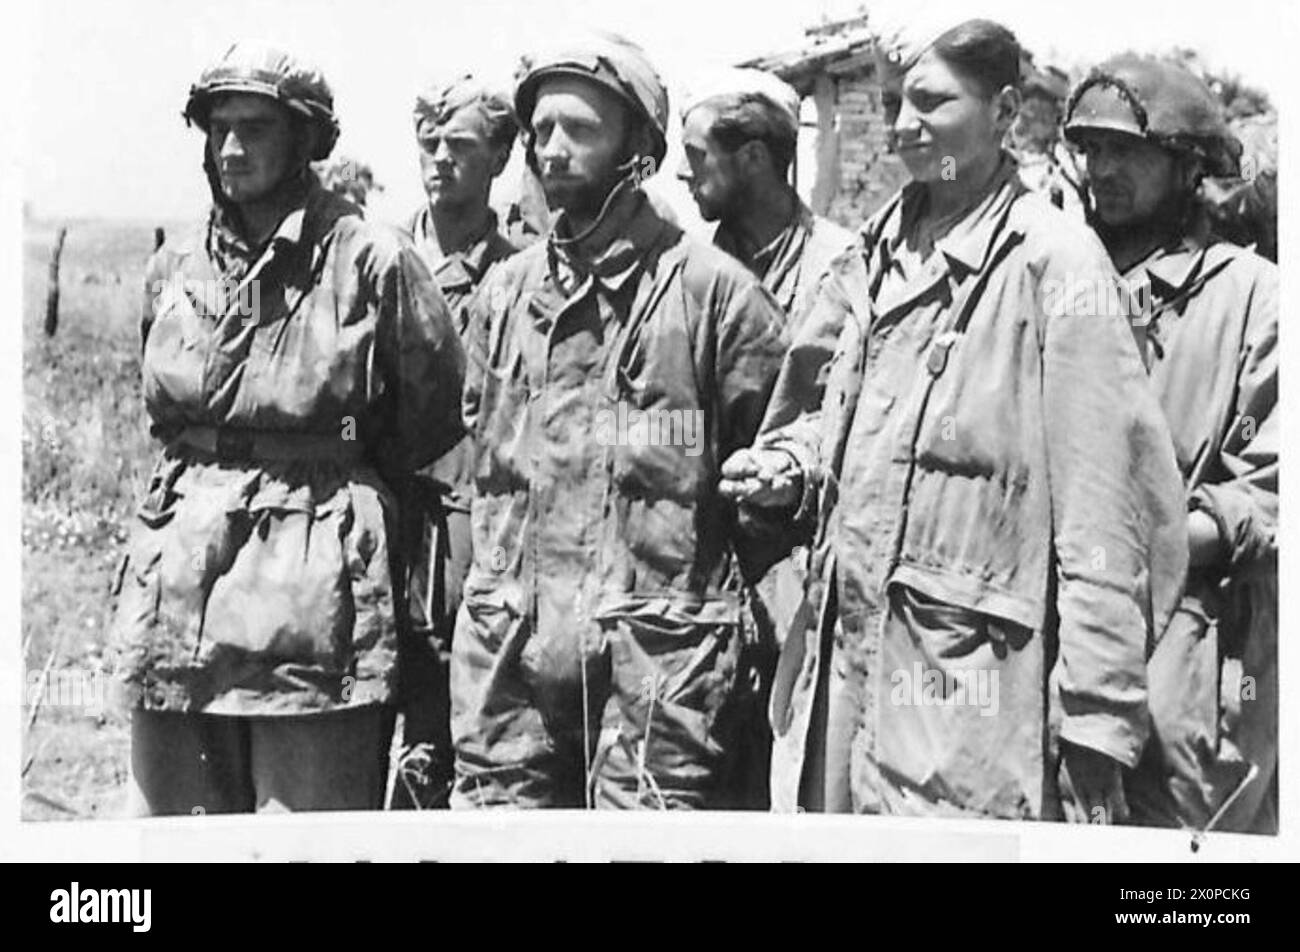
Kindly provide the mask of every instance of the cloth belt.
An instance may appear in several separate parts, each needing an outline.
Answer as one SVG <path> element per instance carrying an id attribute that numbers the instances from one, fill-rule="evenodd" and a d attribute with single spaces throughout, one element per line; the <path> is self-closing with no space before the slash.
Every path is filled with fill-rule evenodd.
<path id="1" fill-rule="evenodd" d="M 278 431 L 263 431 L 239 428 L 204 426 L 187 426 L 175 438 L 173 443 L 183 445 L 229 461 L 329 461 L 350 463 L 363 461 L 365 453 L 363 445 L 357 440 L 346 440 L 337 435 L 318 434 Z"/>

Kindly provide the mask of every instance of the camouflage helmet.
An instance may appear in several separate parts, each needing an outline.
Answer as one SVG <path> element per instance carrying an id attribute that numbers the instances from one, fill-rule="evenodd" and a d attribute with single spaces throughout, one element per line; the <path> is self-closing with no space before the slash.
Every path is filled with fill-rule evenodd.
<path id="1" fill-rule="evenodd" d="M 661 164 L 668 148 L 666 144 L 669 110 L 667 89 L 642 49 L 631 41 L 612 33 L 598 33 L 569 43 L 538 57 L 518 84 L 515 94 L 515 112 L 525 130 L 529 129 L 539 86 L 548 77 L 567 75 L 586 79 L 614 93 L 648 124 L 654 139 L 652 157 L 657 166 Z M 531 153 L 531 132 L 528 136 Z"/>
<path id="2" fill-rule="evenodd" d="M 1207 86 L 1185 67 L 1152 57 L 1125 53 L 1096 67 L 1074 90 L 1066 106 L 1064 136 L 1076 145 L 1087 130 L 1104 130 L 1131 134 L 1172 150 L 1193 153 L 1204 161 L 1207 174 L 1218 176 L 1236 175 L 1241 147 L 1226 125 L 1222 108 Z"/>
<path id="3" fill-rule="evenodd" d="M 183 115 L 190 122 L 207 132 L 209 114 L 215 97 L 230 93 L 249 93 L 270 97 L 314 124 L 320 133 L 310 160 L 321 161 L 328 157 L 339 135 L 339 125 L 333 109 L 333 97 L 329 86 L 320 70 L 277 48 L 255 43 L 237 42 L 228 48 L 218 60 L 203 71 L 197 83 L 191 86 Z"/>

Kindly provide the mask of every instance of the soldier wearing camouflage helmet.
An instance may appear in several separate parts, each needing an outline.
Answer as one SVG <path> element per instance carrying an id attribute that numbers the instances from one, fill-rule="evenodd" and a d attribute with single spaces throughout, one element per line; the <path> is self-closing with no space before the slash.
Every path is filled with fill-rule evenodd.
<path id="1" fill-rule="evenodd" d="M 1149 373 L 1170 427 L 1186 493 L 1189 566 L 1182 602 L 1148 662 L 1153 732 L 1141 762 L 1125 781 L 1135 823 L 1247 832 L 1276 831 L 1277 710 L 1278 272 L 1275 265 L 1252 252 L 1218 239 L 1211 231 L 1197 191 L 1203 175 L 1233 175 L 1240 147 L 1228 131 L 1219 104 L 1204 83 L 1181 65 L 1129 54 L 1116 57 L 1095 68 L 1072 93 L 1064 131 L 1086 156 L 1091 220 L 1126 281 L 1145 292 Z"/>
<path id="2" fill-rule="evenodd" d="M 459 333 L 465 333 L 465 303 L 495 265 L 518 250 L 499 232 L 497 215 L 489 203 L 492 182 L 504 170 L 518 131 L 510 95 L 468 74 L 447 83 L 434 84 L 417 95 L 414 110 L 415 133 L 426 200 L 405 225 L 451 309 Z M 409 558 L 407 591 L 416 653 L 408 670 L 410 683 L 417 686 L 403 718 L 403 747 L 424 754 L 408 758 L 404 775 L 409 782 L 394 787 L 394 806 L 444 807 L 451 782 L 452 753 L 450 740 L 447 671 L 452 633 L 470 558 L 469 502 L 473 460 L 467 438 L 411 481 L 411 498 L 420 511 L 403 526 Z"/>
<path id="3" fill-rule="evenodd" d="M 282 50 L 237 42 L 192 87 L 184 115 L 205 133 L 204 165 L 214 198 L 211 211 L 192 233 L 159 249 L 148 264 L 141 364 L 146 409 L 162 451 L 143 496 L 122 573 L 113 639 L 132 712 L 132 810 L 145 815 L 380 807 L 404 640 L 399 635 L 401 584 L 389 535 L 400 515 L 393 487 L 460 439 L 458 404 L 464 356 L 441 297 L 414 249 L 398 232 L 368 225 L 357 207 L 321 187 L 308 164 L 327 157 L 339 132 L 329 87 L 320 72 Z"/>
<path id="4" fill-rule="evenodd" d="M 471 301 L 464 417 L 474 439 L 473 558 L 452 649 L 452 727 L 457 756 L 453 808 L 511 806 L 692 808 L 718 804 L 737 726 L 733 695 L 740 642 L 738 593 L 726 587 L 734 557 L 747 553 L 749 535 L 717 492 L 718 462 L 754 436 L 784 349 L 782 311 L 754 276 L 718 250 L 690 239 L 655 209 L 639 185 L 664 160 L 668 101 L 663 84 L 639 46 L 604 34 L 537 58 L 517 88 L 515 102 L 531 164 L 558 216 L 547 237 L 497 266 Z"/>

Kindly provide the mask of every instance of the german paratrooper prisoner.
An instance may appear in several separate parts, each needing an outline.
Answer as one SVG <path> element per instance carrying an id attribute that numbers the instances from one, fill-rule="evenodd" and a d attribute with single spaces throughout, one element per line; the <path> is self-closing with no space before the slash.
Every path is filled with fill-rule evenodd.
<path id="1" fill-rule="evenodd" d="M 723 490 L 755 508 L 794 504 L 815 530 L 806 603 L 785 643 L 773 693 L 773 806 L 886 814 L 1119 820 L 1125 813 L 1120 770 L 1135 765 L 1147 735 L 1145 647 L 1168 619 L 1187 560 L 1183 504 L 1171 443 L 1124 314 L 1052 312 L 1044 304 L 1044 284 L 1066 278 L 1109 285 L 1118 279 L 1099 241 L 1040 196 L 1028 194 L 1001 145 L 1018 106 L 1019 46 L 1005 27 L 979 20 L 900 41 L 882 65 L 894 144 L 913 180 L 863 228 L 861 250 L 843 257 L 819 291 L 782 373 L 757 446 L 727 461 Z"/>
<path id="2" fill-rule="evenodd" d="M 1134 823 L 1243 832 L 1277 831 L 1277 680 L 1278 272 L 1274 263 L 1213 235 L 1197 191 L 1203 176 L 1234 176 L 1239 149 L 1209 88 L 1183 67 L 1151 58 L 1123 55 L 1099 65 L 1072 95 L 1064 132 L 1086 155 L 1091 220 L 1124 277 L 1143 294 L 1151 379 L 1167 418 L 1185 488 L 1189 564 L 1184 596 L 1148 663 L 1152 735 L 1140 767 L 1127 778 Z"/>
<path id="3" fill-rule="evenodd" d="M 662 164 L 669 111 L 665 87 L 639 47 L 604 34 L 537 58 L 517 89 L 515 103 L 532 163 L 559 218 L 547 238 L 498 265 L 472 301 L 465 416 L 477 449 L 471 524 L 474 556 L 453 643 L 452 684 L 456 774 L 452 807 L 512 806 L 689 808 L 710 806 L 725 783 L 738 713 L 731 704 L 740 644 L 738 592 L 722 588 L 748 536 L 717 491 L 719 461 L 754 438 L 785 348 L 782 311 L 754 276 L 718 250 L 690 239 L 655 210 L 639 185 Z M 660 421 L 633 436 L 631 420 Z"/>
<path id="4" fill-rule="evenodd" d="M 394 714 L 404 712 L 406 750 L 427 749 L 418 781 L 393 806 L 735 808 L 1117 822 L 1269 833 L 1277 829 L 1277 267 L 1213 235 L 1197 191 L 1206 177 L 1235 177 L 1239 150 L 1209 89 L 1179 65 L 1125 54 L 1092 70 L 1065 103 L 1064 137 L 1087 158 L 1082 182 L 1055 134 L 1061 75 L 1036 74 L 1037 109 L 1022 110 L 1021 47 L 1002 25 L 917 25 L 879 48 L 890 142 L 912 180 L 854 235 L 810 212 L 788 180 L 799 129 L 799 96 L 778 78 L 753 70 L 725 70 L 696 85 L 681 115 L 685 160 L 678 171 L 705 220 L 717 223 L 712 245 L 687 237 L 644 186 L 667 155 L 668 92 L 641 48 L 607 33 L 532 58 L 511 98 L 469 75 L 422 92 L 413 117 L 427 199 L 399 231 L 374 224 L 313 177 L 340 133 L 329 86 L 318 70 L 282 50 L 239 42 L 198 78 L 184 116 L 202 130 L 211 212 L 150 258 L 141 330 L 144 401 L 160 449 L 121 569 L 112 641 L 131 710 L 131 811 L 143 815 L 382 807 Z M 552 214 L 545 236 L 519 253 L 502 235 L 488 198 L 518 135 Z"/>
<path id="5" fill-rule="evenodd" d="M 795 90 L 777 77 L 757 69 L 729 69 L 702 76 L 682 112 L 684 157 L 677 176 L 688 186 L 704 220 L 718 222 L 713 243 L 740 261 L 761 280 L 785 311 L 793 336 L 813 293 L 834 258 L 855 244 L 855 234 L 811 212 L 788 181 L 798 142 L 799 98 Z M 747 589 L 746 622 L 750 631 L 741 673 L 756 683 L 754 714 L 745 726 L 744 763 L 746 790 L 737 794 L 737 804 L 766 808 L 770 741 L 765 709 L 780 638 L 788 631 L 803 588 L 805 551 L 800 547 Z"/>
<path id="6" fill-rule="evenodd" d="M 453 629 L 470 560 L 469 507 L 473 459 L 468 437 L 407 484 L 412 505 L 402 533 L 409 553 L 408 598 L 413 628 L 413 654 L 406 667 L 406 680 L 411 689 L 403 723 L 403 782 L 395 785 L 395 805 L 445 806 L 452 779 L 454 756 L 450 739 L 448 670 Z M 425 90 L 415 99 L 414 122 L 426 199 L 406 226 L 447 302 L 459 335 L 466 334 L 467 300 L 497 263 L 515 253 L 515 247 L 500 233 L 496 214 L 489 203 L 492 184 L 504 169 L 518 131 L 510 97 L 469 74 Z"/>
<path id="7" fill-rule="evenodd" d="M 191 90 L 184 115 L 206 133 L 202 164 L 212 191 L 211 213 L 190 235 L 157 251 L 149 265 L 142 327 L 144 399 L 162 453 L 145 491 L 122 576 L 114 640 L 133 713 L 131 751 L 134 809 L 143 815 L 325 809 L 378 809 L 382 802 L 393 710 L 399 700 L 401 587 L 390 541 L 398 519 L 390 486 L 457 442 L 464 355 L 441 297 L 414 249 L 398 232 L 365 223 L 357 207 L 321 188 L 307 164 L 327 157 L 339 132 L 330 89 L 321 73 L 282 50 L 237 43 L 203 73 Z"/>

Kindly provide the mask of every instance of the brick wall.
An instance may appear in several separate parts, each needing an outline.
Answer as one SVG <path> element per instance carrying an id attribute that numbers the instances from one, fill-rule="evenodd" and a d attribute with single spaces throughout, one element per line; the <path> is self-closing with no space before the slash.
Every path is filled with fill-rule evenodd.
<path id="1" fill-rule="evenodd" d="M 887 152 L 885 123 L 878 84 L 869 76 L 842 75 L 834 78 L 834 106 L 838 119 L 834 180 L 835 186 L 828 210 L 828 216 L 844 225 L 855 228 L 888 200 L 907 179 L 906 171 L 899 160 Z"/>

